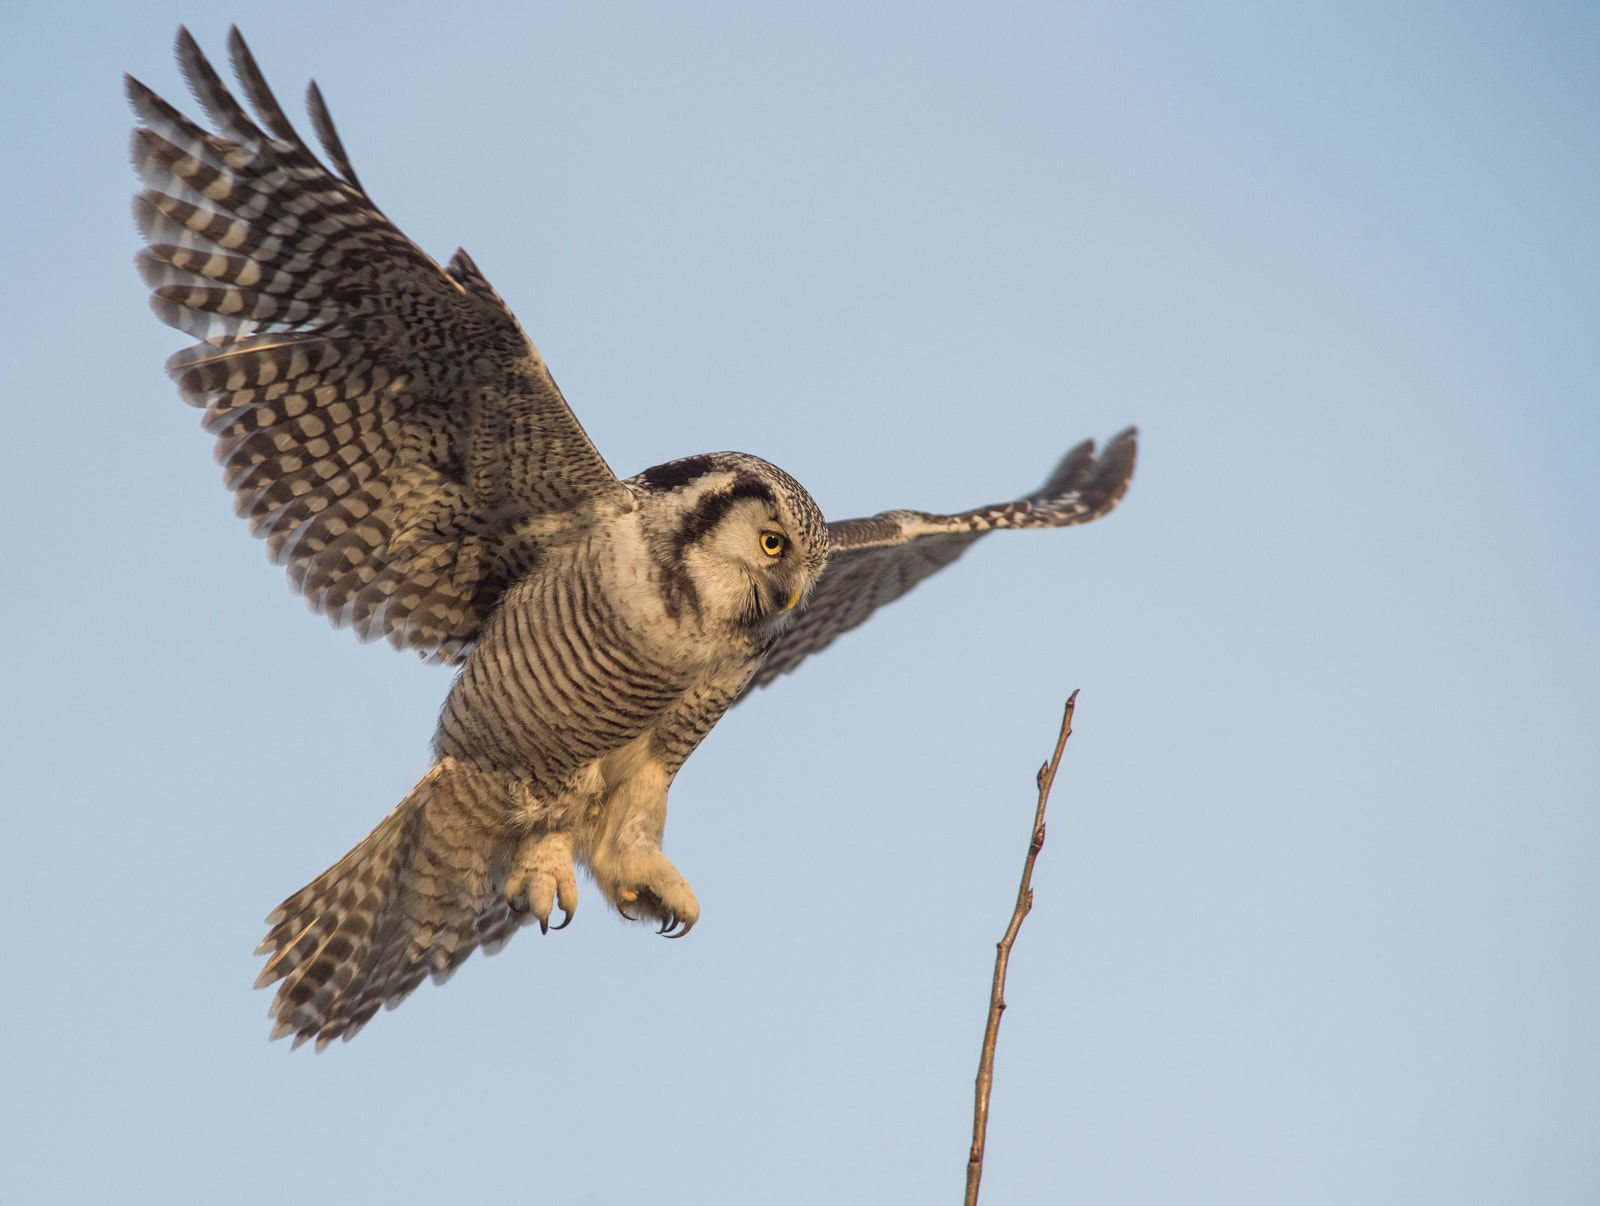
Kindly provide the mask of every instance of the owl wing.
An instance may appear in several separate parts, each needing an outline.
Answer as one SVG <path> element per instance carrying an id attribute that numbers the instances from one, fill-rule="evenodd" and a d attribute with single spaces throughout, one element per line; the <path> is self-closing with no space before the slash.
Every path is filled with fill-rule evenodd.
<path id="1" fill-rule="evenodd" d="M 1127 489 L 1136 461 L 1137 431 L 1132 427 L 1115 437 L 1097 457 L 1093 440 L 1082 442 L 1067 453 L 1044 486 L 1026 498 L 950 516 L 903 510 L 828 524 L 831 547 L 826 566 L 802 612 L 781 631 L 745 690 L 767 685 L 866 620 L 878 608 L 909 592 L 916 584 L 955 561 L 974 541 L 997 529 L 1066 527 L 1089 522 L 1111 512 Z"/>
<path id="2" fill-rule="evenodd" d="M 184 76 L 219 132 L 206 132 L 130 76 L 126 89 L 141 123 L 133 132 L 132 157 L 146 188 L 135 197 L 134 214 L 148 245 L 137 260 L 159 318 L 203 341 L 171 357 L 167 366 L 185 400 L 204 409 L 236 508 L 314 608 L 366 639 L 378 636 L 447 661 L 460 657 L 501 592 L 531 567 L 541 533 L 549 534 L 596 506 L 630 510 L 632 501 L 587 436 L 514 316 L 463 250 L 443 269 L 400 232 L 367 197 L 350 165 L 315 84 L 307 95 L 312 122 L 336 174 L 323 166 L 285 118 L 237 29 L 228 37 L 232 62 L 253 116 L 230 93 L 186 29 L 179 29 L 176 51 Z"/>

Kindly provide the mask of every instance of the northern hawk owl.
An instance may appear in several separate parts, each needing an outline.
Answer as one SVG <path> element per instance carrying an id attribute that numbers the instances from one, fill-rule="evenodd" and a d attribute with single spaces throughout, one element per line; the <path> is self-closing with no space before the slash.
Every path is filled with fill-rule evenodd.
<path id="1" fill-rule="evenodd" d="M 732 703 L 818 652 L 994 529 L 1062 527 L 1102 517 L 1121 499 L 1135 464 L 1135 431 L 1122 432 L 1097 457 L 1091 440 L 1071 449 L 1041 489 L 1019 500 L 948 516 L 901 510 L 829 524 L 803 486 L 768 462 L 739 452 L 688 456 L 619 481 L 590 441 L 514 316 L 464 250 L 441 268 L 383 216 L 359 183 L 315 84 L 308 91 L 309 113 L 329 167 L 295 133 L 236 29 L 230 33 L 231 62 L 251 112 L 232 95 L 186 30 L 178 31 L 177 60 L 216 131 L 205 130 L 129 76 L 126 89 L 139 118 L 131 153 L 144 184 L 133 210 L 147 245 L 137 260 L 159 318 L 200 340 L 167 362 L 183 399 L 202 409 L 238 511 L 315 609 L 357 633 L 460 666 L 436 731 L 433 769 L 362 843 L 269 915 L 261 986 L 282 979 L 271 1009 L 274 1038 L 349 1039 L 383 1005 L 394 1006 L 428 976 L 443 980 L 475 949 L 498 950 L 523 923 L 573 916 L 580 863 L 616 911 L 678 937 L 699 919 L 695 894 L 661 850 L 668 790 L 683 762 Z"/>

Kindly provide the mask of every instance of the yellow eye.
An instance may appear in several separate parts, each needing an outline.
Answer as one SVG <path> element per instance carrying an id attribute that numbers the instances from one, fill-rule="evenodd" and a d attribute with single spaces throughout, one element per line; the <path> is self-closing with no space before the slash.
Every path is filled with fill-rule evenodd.
<path id="1" fill-rule="evenodd" d="M 767 532 L 762 534 L 760 541 L 761 549 L 769 556 L 776 557 L 782 553 L 786 546 L 785 537 L 775 532 Z"/>

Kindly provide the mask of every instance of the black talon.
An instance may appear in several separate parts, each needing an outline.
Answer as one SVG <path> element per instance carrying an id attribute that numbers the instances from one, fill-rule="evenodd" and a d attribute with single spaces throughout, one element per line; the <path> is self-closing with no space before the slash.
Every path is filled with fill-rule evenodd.
<path id="1" fill-rule="evenodd" d="M 548 919 L 546 918 L 540 918 L 539 922 L 542 934 L 547 934 L 549 930 Z"/>
<path id="2" fill-rule="evenodd" d="M 574 915 L 573 912 L 563 909 L 564 916 L 562 922 L 554 927 L 554 930 L 559 931 L 567 927 Z"/>

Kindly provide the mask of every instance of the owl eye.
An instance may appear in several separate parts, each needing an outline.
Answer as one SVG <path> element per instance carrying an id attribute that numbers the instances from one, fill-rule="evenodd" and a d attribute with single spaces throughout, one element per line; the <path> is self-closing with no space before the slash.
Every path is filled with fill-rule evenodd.
<path id="1" fill-rule="evenodd" d="M 781 554 L 786 546 L 785 538 L 780 534 L 773 532 L 767 532 L 762 534 L 760 541 L 761 548 L 768 556 L 775 557 Z"/>

